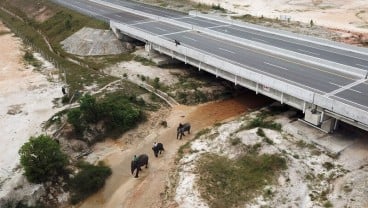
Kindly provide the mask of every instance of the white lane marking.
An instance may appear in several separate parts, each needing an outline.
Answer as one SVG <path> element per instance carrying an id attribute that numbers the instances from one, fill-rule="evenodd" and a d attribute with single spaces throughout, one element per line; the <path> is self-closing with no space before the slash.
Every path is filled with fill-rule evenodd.
<path id="1" fill-rule="evenodd" d="M 339 87 L 343 87 L 345 86 L 341 85 L 331 82 L 329 82 L 329 84 Z M 362 92 L 354 89 L 348 88 L 344 90 L 349 90 L 362 94 Z"/>
<path id="2" fill-rule="evenodd" d="M 335 83 L 331 82 L 328 82 L 331 84 L 339 87 L 339 89 L 337 89 L 326 94 L 327 97 L 336 95 L 337 94 L 346 90 L 350 90 L 361 94 L 363 93 L 354 89 L 351 88 L 360 84 L 365 83 L 366 79 L 362 78 L 364 79 L 357 80 L 351 83 L 344 86 L 345 85 L 339 85 Z"/>
<path id="3" fill-rule="evenodd" d="M 157 29 L 161 31 L 168 31 L 159 27 L 154 27 Z"/>
<path id="4" fill-rule="evenodd" d="M 221 50 L 225 51 L 229 53 L 235 54 L 235 52 L 222 48 L 218 48 Z"/>
<path id="5" fill-rule="evenodd" d="M 155 35 L 158 37 L 171 35 L 181 33 L 185 33 L 190 31 L 192 30 L 184 30 L 182 31 L 181 31 L 169 33 L 159 35 Z"/>
<path id="6" fill-rule="evenodd" d="M 343 87 L 343 85 L 341 85 L 331 82 L 329 82 L 329 84 L 339 87 Z"/>
<path id="7" fill-rule="evenodd" d="M 198 41 L 194 39 L 184 35 L 182 37 L 193 41 L 196 42 Z"/>
<path id="8" fill-rule="evenodd" d="M 348 90 L 350 90 L 361 94 L 363 93 L 359 91 L 354 89 L 349 88 Z"/>
<path id="9" fill-rule="evenodd" d="M 253 40 L 257 40 L 261 42 L 268 43 L 268 42 L 262 39 L 252 37 Z"/>
<path id="10" fill-rule="evenodd" d="M 301 49 L 296 49 L 299 51 L 311 54 L 316 55 L 320 55 L 320 54 L 309 51 Z"/>
<path id="11" fill-rule="evenodd" d="M 333 53 L 331 54 L 336 54 L 346 56 L 351 58 L 355 58 L 360 60 L 367 61 L 363 59 L 362 58 L 347 54 L 345 54 L 334 52 L 330 50 L 327 50 L 325 49 L 312 46 L 306 46 L 308 47 L 326 52 Z M 243 27 L 237 26 L 237 28 L 233 27 L 234 30 L 237 30 L 242 32 L 246 32 L 257 35 L 270 38 L 269 36 L 264 35 L 256 33 L 253 32 Z M 309 41 L 305 40 L 304 41 L 306 44 L 304 44 L 301 42 L 295 42 L 295 38 L 293 42 L 293 44 L 303 46 L 305 47 L 306 45 L 307 44 L 314 44 L 318 46 L 321 44 L 318 44 L 318 45 L 312 42 L 307 42 Z M 288 41 L 283 38 L 280 38 L 273 36 L 272 39 L 283 41 L 287 42 Z M 266 32 L 266 34 L 271 34 L 273 33 Z M 336 48 L 344 51 L 346 50 L 338 48 Z M 279 35 L 279 37 L 284 37 L 281 35 Z M 241 29 L 236 29 L 238 28 L 243 28 Z M 332 48 L 334 47 L 326 46 Z"/>
<path id="12" fill-rule="evenodd" d="M 133 24 L 130 24 L 131 26 L 136 25 L 148 23 L 157 22 L 157 20 L 152 20 L 150 21 L 140 21 Z"/>
<path id="13" fill-rule="evenodd" d="M 364 68 L 368 68 L 368 66 L 360 64 L 357 64 L 355 65 L 360 66 Z"/>
<path id="14" fill-rule="evenodd" d="M 264 62 L 265 64 L 278 68 L 285 70 L 287 70 L 289 69 L 276 65 L 266 62 Z"/>
<path id="15" fill-rule="evenodd" d="M 207 27 L 209 29 L 220 27 L 228 27 L 232 25 L 219 25 L 215 26 Z"/>
<path id="16" fill-rule="evenodd" d="M 116 14 L 113 15 L 116 17 L 122 17 L 120 15 Z"/>

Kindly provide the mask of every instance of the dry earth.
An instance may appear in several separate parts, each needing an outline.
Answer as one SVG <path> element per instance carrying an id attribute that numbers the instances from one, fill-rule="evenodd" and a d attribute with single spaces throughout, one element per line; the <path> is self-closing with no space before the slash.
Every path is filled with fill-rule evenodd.
<path id="1" fill-rule="evenodd" d="M 34 67 L 26 65 L 23 61 L 23 47 L 19 38 L 14 37 L 12 33 L 0 35 L 1 50 L 0 61 L 0 126 L 2 126 L 2 130 L 0 133 L 1 146 L 0 151 L 3 155 L 0 160 L 0 182 L 12 174 L 12 170 L 16 167 L 17 163 L 13 163 L 19 159 L 18 152 L 19 147 L 32 136 L 42 133 L 41 124 L 45 121 L 52 115 L 61 109 L 54 108 L 53 100 L 62 96 L 61 91 L 62 83 L 59 83 L 55 75 L 55 68 L 49 63 L 43 60 L 41 56 L 35 54 L 36 58 L 43 61 L 44 65 L 35 71 Z M 0 32 L 8 31 L 0 22 Z M 10 144 L 12 148 L 9 148 Z"/>
<path id="2" fill-rule="evenodd" d="M 354 0 L 350 1 L 340 0 L 263 0 L 254 1 L 250 0 L 230 0 L 226 1 L 214 0 L 193 0 L 191 1 L 212 5 L 220 5 L 221 7 L 238 14 L 249 14 L 258 17 L 264 16 L 264 17 L 284 19 L 289 17 L 291 21 L 298 21 L 308 23 L 312 20 L 316 25 L 323 26 L 330 28 L 341 29 L 349 31 L 353 31 L 363 33 L 368 33 L 368 4 L 366 0 Z"/>

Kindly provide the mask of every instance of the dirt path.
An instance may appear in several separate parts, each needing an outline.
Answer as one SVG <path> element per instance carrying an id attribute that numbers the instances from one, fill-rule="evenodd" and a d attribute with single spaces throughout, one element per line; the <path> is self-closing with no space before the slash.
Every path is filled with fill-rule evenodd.
<path id="1" fill-rule="evenodd" d="M 251 92 L 234 99 L 218 102 L 210 103 L 203 105 L 189 107 L 187 106 L 174 106 L 166 120 L 168 124 L 168 128 L 161 128 L 147 136 L 143 141 L 132 144 L 126 151 L 116 151 L 105 158 L 104 161 L 113 169 L 113 174 L 108 180 L 103 190 L 89 198 L 79 207 L 107 207 L 111 208 L 120 207 L 145 207 L 162 207 L 162 195 L 164 192 L 169 170 L 174 166 L 174 159 L 179 147 L 194 137 L 195 134 L 202 129 L 217 123 L 239 115 L 250 109 L 266 104 L 270 101 L 261 96 L 255 95 Z M 130 173 L 130 162 L 133 154 L 149 153 L 149 168 L 140 173 L 139 179 L 135 179 Z M 176 127 L 179 122 L 189 122 L 192 124 L 192 133 L 181 140 L 176 140 Z M 159 158 L 155 158 L 151 149 L 153 141 L 163 142 L 166 151 Z M 115 145 L 118 147 L 122 145 Z"/>

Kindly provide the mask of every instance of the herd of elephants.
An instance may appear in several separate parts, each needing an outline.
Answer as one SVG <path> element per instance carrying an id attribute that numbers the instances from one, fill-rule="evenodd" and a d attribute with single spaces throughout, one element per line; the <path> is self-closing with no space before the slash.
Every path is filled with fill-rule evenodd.
<path id="1" fill-rule="evenodd" d="M 134 155 L 134 157 L 132 161 L 131 162 L 131 174 L 133 175 L 135 171 L 135 178 L 138 178 L 139 171 L 143 170 L 140 168 L 144 165 L 147 169 L 148 167 L 148 160 L 149 158 L 147 154 L 142 154 L 138 156 Z M 176 139 L 182 139 L 182 136 L 185 136 L 185 132 L 189 132 L 187 133 L 190 134 L 191 125 L 188 123 L 181 124 L 181 122 L 177 128 L 177 135 Z M 154 144 L 152 148 L 153 151 L 155 156 L 156 157 L 164 151 L 164 147 L 162 143 L 158 143 L 154 142 Z"/>

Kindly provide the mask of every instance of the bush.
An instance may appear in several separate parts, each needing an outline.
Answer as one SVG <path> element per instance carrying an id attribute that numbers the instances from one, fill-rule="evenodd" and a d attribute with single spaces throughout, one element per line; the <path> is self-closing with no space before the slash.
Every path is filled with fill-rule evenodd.
<path id="1" fill-rule="evenodd" d="M 90 95 L 86 95 L 81 98 L 80 103 L 80 108 L 74 109 L 68 112 L 68 122 L 74 126 L 76 133 L 82 133 L 88 124 L 96 124 L 101 121 L 103 121 L 105 126 L 110 130 L 114 131 L 115 129 L 119 133 L 125 132 L 133 127 L 140 121 L 144 118 L 143 113 L 139 107 L 135 106 L 132 102 L 133 102 L 139 105 L 144 105 L 144 101 L 129 97 L 117 94 L 111 94 L 99 101 Z"/>
<path id="2" fill-rule="evenodd" d="M 48 136 L 44 135 L 41 135 L 37 137 L 31 137 L 29 142 L 24 144 L 19 151 L 20 157 L 20 162 L 25 171 L 25 175 L 30 182 L 37 183 L 45 182 L 51 178 L 56 176 L 60 174 L 64 169 L 68 162 L 67 157 L 64 153 L 61 152 L 59 144 L 54 140 Z"/>
<path id="3" fill-rule="evenodd" d="M 82 200 L 86 198 L 97 191 L 104 186 L 106 180 L 112 173 L 111 169 L 101 163 L 97 166 L 92 165 L 87 163 L 81 163 L 77 165 L 82 169 L 74 178 L 69 181 L 69 185 L 71 189 L 71 200 L 72 204 L 75 204 Z"/>
<path id="4" fill-rule="evenodd" d="M 85 128 L 85 126 L 82 121 L 81 116 L 82 118 L 82 113 L 80 109 L 78 108 L 74 108 L 76 109 L 72 109 L 67 113 L 68 121 L 71 125 L 72 124 L 76 133 L 76 134 L 81 135 L 83 132 Z"/>

